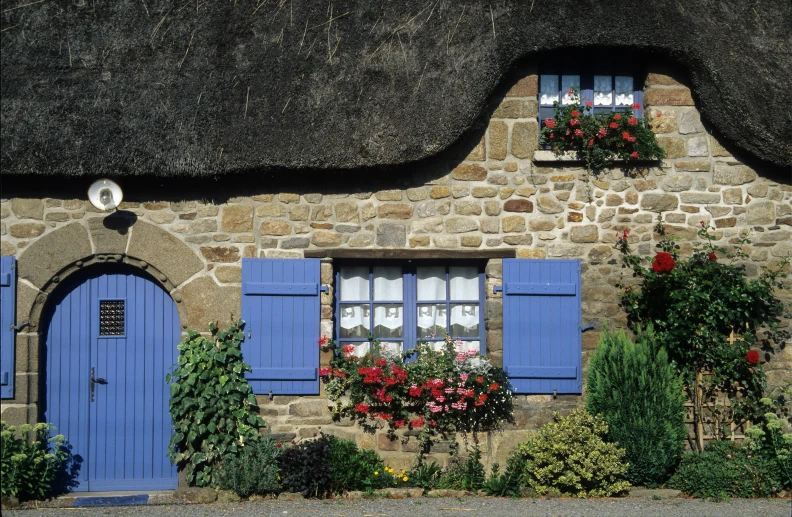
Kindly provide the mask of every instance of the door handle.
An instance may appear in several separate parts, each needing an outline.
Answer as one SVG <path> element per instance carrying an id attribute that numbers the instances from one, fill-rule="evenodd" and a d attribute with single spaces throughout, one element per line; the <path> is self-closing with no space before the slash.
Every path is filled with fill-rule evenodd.
<path id="1" fill-rule="evenodd" d="M 90 402 L 95 402 L 95 385 L 100 384 L 104 385 L 108 382 L 103 378 L 95 378 L 95 367 L 91 367 L 90 388 Z"/>

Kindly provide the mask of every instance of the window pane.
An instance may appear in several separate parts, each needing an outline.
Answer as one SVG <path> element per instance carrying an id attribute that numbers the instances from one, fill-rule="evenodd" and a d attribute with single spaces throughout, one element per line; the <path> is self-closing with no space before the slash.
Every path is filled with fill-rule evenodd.
<path id="1" fill-rule="evenodd" d="M 341 269 L 340 293 L 341 301 L 360 301 L 369 300 L 369 267 L 345 267 Z"/>
<path id="2" fill-rule="evenodd" d="M 480 341 L 463 341 L 461 347 L 457 347 L 458 351 L 468 352 L 469 351 L 480 352 Z"/>
<path id="3" fill-rule="evenodd" d="M 398 342 L 380 342 L 381 351 L 386 354 L 400 354 L 402 351 L 402 343 Z"/>
<path id="4" fill-rule="evenodd" d="M 452 267 L 449 269 L 450 289 L 450 300 L 474 300 L 479 298 L 479 276 L 477 267 Z"/>
<path id="5" fill-rule="evenodd" d="M 419 305 L 417 308 L 417 338 L 423 338 L 443 337 L 445 335 L 446 321 L 446 304 L 439 304 L 437 305 Z"/>
<path id="6" fill-rule="evenodd" d="M 456 304 L 451 306 L 451 335 L 456 338 L 459 337 L 479 337 L 479 304 Z"/>
<path id="7" fill-rule="evenodd" d="M 540 103 L 543 105 L 548 105 L 552 106 L 553 102 L 559 101 L 558 75 L 540 75 Z"/>
<path id="8" fill-rule="evenodd" d="M 417 294 L 418 300 L 446 300 L 446 276 L 444 267 L 419 267 L 417 270 Z"/>
<path id="9" fill-rule="evenodd" d="M 616 105 L 629 106 L 633 104 L 634 91 L 633 86 L 633 78 L 630 76 L 616 76 L 615 81 Z"/>
<path id="10" fill-rule="evenodd" d="M 562 100 L 562 104 L 568 104 L 573 102 L 578 99 L 576 96 L 572 96 L 567 93 L 568 90 L 575 87 L 579 90 L 580 86 L 580 75 L 562 75 L 561 87 L 561 91 L 563 95 Z"/>
<path id="11" fill-rule="evenodd" d="M 395 301 L 403 301 L 403 280 L 401 267 L 373 267 L 374 287 L 374 300 Z"/>
<path id="12" fill-rule="evenodd" d="M 403 306 L 395 304 L 385 304 L 383 305 L 375 305 L 374 310 L 374 335 L 378 338 L 401 338 L 403 327 Z"/>
<path id="13" fill-rule="evenodd" d="M 370 310 L 369 305 L 342 305 L 340 311 L 341 311 L 340 320 L 340 338 L 367 338 L 370 332 Z"/>
<path id="14" fill-rule="evenodd" d="M 612 76 L 594 76 L 594 106 L 612 106 Z"/>
<path id="15" fill-rule="evenodd" d="M 369 352 L 370 348 L 370 342 L 365 342 L 363 343 L 342 343 L 342 346 L 350 345 L 354 347 L 353 351 L 350 355 L 357 357 L 363 357 Z"/>

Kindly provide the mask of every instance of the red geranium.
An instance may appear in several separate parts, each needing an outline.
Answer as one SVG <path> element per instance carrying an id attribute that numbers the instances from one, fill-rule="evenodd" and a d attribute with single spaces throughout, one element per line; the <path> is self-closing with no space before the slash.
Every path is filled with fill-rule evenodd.
<path id="1" fill-rule="evenodd" d="M 709 253 L 708 255 L 708 259 L 712 261 L 717 261 L 717 255 L 716 257 L 715 253 Z"/>
<path id="2" fill-rule="evenodd" d="M 319 375 L 323 377 L 328 376 L 329 376 L 332 370 L 330 367 L 320 367 L 318 371 Z"/>
<path id="3" fill-rule="evenodd" d="M 582 136 L 583 134 L 582 130 L 578 129 L 577 128 L 574 132 L 575 136 Z"/>
<path id="4" fill-rule="evenodd" d="M 760 358 L 759 353 L 755 350 L 750 350 L 746 355 L 746 360 L 749 364 L 754 365 L 758 364 L 760 360 Z"/>
<path id="5" fill-rule="evenodd" d="M 633 151 L 631 154 L 631 157 L 635 159 L 639 158 L 639 155 L 637 151 Z"/>
<path id="6" fill-rule="evenodd" d="M 634 110 L 637 110 L 641 109 L 641 105 L 637 103 L 636 103 L 632 105 L 632 109 Z"/>
<path id="7" fill-rule="evenodd" d="M 618 128 L 618 124 L 615 122 L 611 122 L 609 125 L 610 128 L 614 129 Z"/>
<path id="8" fill-rule="evenodd" d="M 666 273 L 672 271 L 675 267 L 675 262 L 672 255 L 667 252 L 659 252 L 655 257 L 652 263 L 652 267 L 655 272 L 660 273 Z"/>
<path id="9" fill-rule="evenodd" d="M 578 119 L 574 118 L 572 118 L 569 123 L 571 127 L 572 126 L 576 126 L 579 125 L 580 121 Z"/>
<path id="10" fill-rule="evenodd" d="M 361 413 L 368 413 L 370 409 L 370 406 L 364 403 L 358 403 L 355 407 L 355 411 Z"/>
<path id="11" fill-rule="evenodd" d="M 328 343 L 329 339 L 328 336 L 325 335 L 321 337 L 318 342 L 320 346 L 324 346 Z"/>
<path id="12" fill-rule="evenodd" d="M 554 128 L 556 124 L 554 120 L 555 119 L 548 118 L 544 120 L 546 127 L 552 129 Z"/>
<path id="13" fill-rule="evenodd" d="M 634 117 L 629 117 L 628 120 L 628 124 L 634 126 L 637 124 L 637 119 Z"/>
<path id="14" fill-rule="evenodd" d="M 591 101 L 586 101 L 585 106 L 590 108 L 591 107 L 593 106 L 593 102 Z"/>
<path id="15" fill-rule="evenodd" d="M 571 116 L 571 117 L 575 118 L 579 116 L 579 112 L 576 110 L 572 110 L 570 114 Z"/>
<path id="16" fill-rule="evenodd" d="M 625 131 L 622 136 L 624 140 L 630 140 L 631 136 L 630 133 Z"/>
<path id="17" fill-rule="evenodd" d="M 618 121 L 621 120 L 621 115 L 617 113 L 613 116 L 613 120 L 614 120 Z"/>

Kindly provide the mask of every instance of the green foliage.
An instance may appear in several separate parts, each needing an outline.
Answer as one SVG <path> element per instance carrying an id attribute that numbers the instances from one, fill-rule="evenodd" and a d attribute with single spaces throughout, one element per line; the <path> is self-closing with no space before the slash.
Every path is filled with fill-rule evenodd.
<path id="1" fill-rule="evenodd" d="M 649 128 L 645 120 L 634 117 L 632 110 L 641 106 L 635 105 L 622 111 L 594 114 L 593 107 L 588 103 L 581 105 L 579 91 L 576 87 L 567 93 L 573 94 L 573 102 L 565 106 L 560 106 L 558 102 L 554 103 L 555 109 L 554 118 L 545 120 L 542 130 L 542 141 L 555 153 L 559 155 L 569 151 L 576 152 L 585 162 L 588 171 L 596 172 L 614 165 L 616 161 L 634 162 L 638 160 L 662 160 L 665 155 L 664 150 L 658 143 L 654 134 Z"/>
<path id="2" fill-rule="evenodd" d="M 513 454 L 508 457 L 506 471 L 501 474 L 499 464 L 495 463 L 492 467 L 491 476 L 483 483 L 482 490 L 488 495 L 498 497 L 522 497 L 521 484 L 521 480 L 524 474 L 525 460 L 518 454 Z"/>
<path id="3" fill-rule="evenodd" d="M 479 446 L 477 445 L 469 450 L 466 458 L 458 458 L 451 461 L 445 469 L 441 472 L 437 488 L 460 490 L 475 492 L 483 487 L 485 479 L 485 474 L 483 465 L 481 462 L 481 452 Z"/>
<path id="4" fill-rule="evenodd" d="M 55 427 L 47 423 L 39 423 L 34 426 L 26 424 L 19 427 L 9 426 L 4 422 L 0 422 L 0 439 L 2 483 L 2 497 L 17 497 L 20 501 L 29 500 L 39 500 L 54 496 L 76 486 L 76 480 L 82 459 L 71 455 L 71 446 L 67 444 L 64 435 L 49 436 Z"/>
<path id="5" fill-rule="evenodd" d="M 265 425 L 258 416 L 255 397 L 244 375 L 251 368 L 242 361 L 241 343 L 244 338 L 244 321 L 231 322 L 228 330 L 220 331 L 215 323 L 210 324 L 211 340 L 194 331 L 190 331 L 186 340 L 178 345 L 179 354 L 178 363 L 165 379 L 170 385 L 170 411 L 173 421 L 174 433 L 169 444 L 169 455 L 173 464 L 185 464 L 188 483 L 203 486 L 218 485 L 217 466 L 222 459 L 237 454 L 246 443 L 258 437 L 258 429 Z"/>
<path id="6" fill-rule="evenodd" d="M 422 454 L 428 449 L 431 435 L 445 435 L 458 432 L 475 434 L 500 429 L 504 422 L 513 422 L 513 404 L 507 376 L 502 369 L 494 366 L 485 358 L 477 354 L 462 353 L 456 348 L 462 345 L 449 337 L 443 342 L 444 349 L 438 352 L 425 342 L 404 354 L 390 354 L 380 348 L 375 339 L 370 353 L 361 358 L 351 355 L 351 348 L 340 347 L 333 341 L 323 336 L 320 345 L 335 352 L 330 366 L 319 370 L 326 384 L 328 397 L 336 404 L 333 410 L 335 419 L 347 417 L 359 423 L 365 429 L 374 431 L 381 420 L 387 423 L 391 434 L 398 428 L 421 429 L 418 438 Z M 416 361 L 405 363 L 404 358 L 417 353 Z"/>
<path id="7" fill-rule="evenodd" d="M 433 489 L 438 484 L 441 472 L 441 467 L 435 462 L 427 463 L 423 461 L 419 461 L 407 474 L 410 481 L 411 485 L 422 488 L 426 491 Z"/>
<path id="8" fill-rule="evenodd" d="M 707 498 L 719 498 L 736 497 L 740 498 L 761 497 L 770 497 L 782 489 L 782 482 L 772 460 L 753 450 L 746 444 L 741 444 L 725 441 L 713 441 L 706 446 L 703 452 L 694 452 L 684 455 L 678 469 L 668 482 L 668 486 L 691 496 Z"/>
<path id="9" fill-rule="evenodd" d="M 247 441 L 238 452 L 230 454 L 224 457 L 217 473 L 217 478 L 220 488 L 232 490 L 240 497 L 247 498 L 253 495 L 279 494 L 280 490 L 278 467 L 277 461 L 281 451 L 270 437 L 260 437 Z"/>
<path id="10" fill-rule="evenodd" d="M 331 437 L 330 458 L 330 463 L 332 467 L 331 490 L 334 494 L 341 494 L 345 491 L 370 491 L 387 482 L 385 475 L 381 475 L 385 470 L 385 465 L 381 457 L 372 450 L 358 448 L 354 442 Z"/>
<path id="11" fill-rule="evenodd" d="M 278 459 L 278 463 L 281 475 L 281 484 L 284 491 L 294 493 L 299 492 L 305 497 L 322 498 L 331 494 L 333 485 L 333 467 L 331 463 L 332 451 L 335 438 L 329 435 L 322 435 L 317 439 L 305 441 L 285 449 Z"/>
<path id="12" fill-rule="evenodd" d="M 586 406 L 591 413 L 601 415 L 609 425 L 608 439 L 625 448 L 629 468 L 625 476 L 631 484 L 655 487 L 667 480 L 680 460 L 687 435 L 684 402 L 683 383 L 680 375 L 669 361 L 666 351 L 657 345 L 653 331 L 651 327 L 638 334 L 635 344 L 621 331 L 616 333 L 607 329 L 602 333 L 596 352 L 589 362 Z"/>
<path id="13" fill-rule="evenodd" d="M 608 425 L 602 417 L 588 413 L 585 409 L 577 409 L 565 418 L 555 413 L 553 422 L 546 424 L 526 442 L 518 446 L 517 453 L 525 460 L 524 479 L 539 495 L 567 495 L 579 497 L 594 496 L 612 496 L 622 493 L 631 485 L 623 478 L 629 466 L 624 461 L 625 450 L 605 441 L 608 431 Z"/>
<path id="14" fill-rule="evenodd" d="M 735 256 L 713 243 L 714 237 L 709 226 L 704 223 L 697 233 L 704 243 L 698 242 L 689 260 L 680 260 L 674 238 L 667 236 L 662 220 L 654 230 L 661 238 L 657 245 L 667 262 L 673 257 L 671 271 L 658 266 L 658 261 L 647 257 L 643 259 L 632 254 L 627 229 L 618 239 L 617 246 L 624 254 L 624 263 L 640 281 L 638 285 L 623 285 L 622 304 L 627 313 L 629 325 L 636 333 L 641 326 L 653 325 L 658 341 L 667 351 L 670 359 L 682 373 L 688 395 L 694 404 L 694 419 L 701 421 L 705 403 L 715 398 L 717 392 L 728 394 L 732 406 L 711 408 L 710 413 L 716 420 L 715 435 L 722 438 L 729 422 L 741 423 L 761 416 L 759 400 L 763 395 L 766 385 L 766 378 L 755 351 L 749 356 L 749 350 L 759 343 L 759 335 L 764 335 L 762 346 L 770 346 L 771 342 L 782 343 L 790 334 L 778 326 L 780 319 L 786 317 L 784 304 L 776 295 L 775 290 L 786 288 L 780 280 L 788 275 L 788 258 L 773 269 L 764 267 L 759 278 L 749 279 L 741 262 L 745 258 L 739 245 Z M 731 344 L 729 338 L 732 333 L 740 337 L 739 341 Z M 740 244 L 751 242 L 744 237 Z"/>
<path id="15" fill-rule="evenodd" d="M 778 400 L 774 401 L 768 398 L 764 398 L 759 401 L 768 409 L 761 420 L 756 422 L 744 432 L 748 438 L 747 443 L 752 452 L 762 454 L 774 464 L 783 488 L 787 490 L 792 489 L 792 435 L 789 431 L 789 427 L 778 413 L 782 413 L 784 402 L 783 394 Z"/>

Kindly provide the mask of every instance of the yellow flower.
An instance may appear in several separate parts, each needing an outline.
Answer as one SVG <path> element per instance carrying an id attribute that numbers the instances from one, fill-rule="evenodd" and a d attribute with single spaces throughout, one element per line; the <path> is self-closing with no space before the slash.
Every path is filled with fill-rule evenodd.
<path id="1" fill-rule="evenodd" d="M 375 471 L 374 474 L 375 476 L 379 474 L 378 471 Z"/>
<path id="2" fill-rule="evenodd" d="M 406 476 L 405 476 L 401 479 L 405 482 L 409 481 L 408 480 L 408 477 Z"/>

